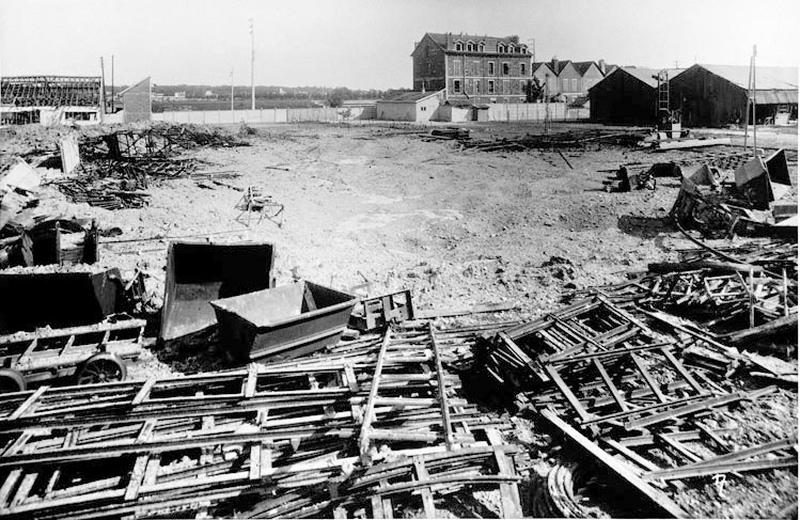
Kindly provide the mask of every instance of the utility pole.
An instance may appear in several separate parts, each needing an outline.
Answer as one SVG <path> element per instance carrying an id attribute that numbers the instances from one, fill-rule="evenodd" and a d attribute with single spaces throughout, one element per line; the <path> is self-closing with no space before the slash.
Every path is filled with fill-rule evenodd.
<path id="1" fill-rule="evenodd" d="M 101 74 L 101 114 L 106 114 L 106 99 L 105 86 L 104 63 L 102 55 L 100 58 Z"/>
<path id="2" fill-rule="evenodd" d="M 754 157 L 756 154 L 756 113 L 755 90 L 755 67 L 756 47 L 754 44 L 753 49 L 753 53 L 751 57 L 750 64 L 748 82 L 748 96 L 744 119 L 745 124 L 744 147 L 747 151 L 748 143 L 748 137 L 749 121 L 752 112 L 753 130 L 753 149 Z"/>
<path id="3" fill-rule="evenodd" d="M 111 57 L 111 113 L 113 114 L 115 111 L 115 94 L 114 73 L 114 65 L 115 61 L 114 58 L 114 54 Z"/>
<path id="4" fill-rule="evenodd" d="M 753 152 L 755 158 L 757 156 L 756 131 L 757 127 L 756 112 L 756 46 L 754 43 L 753 47 L 752 64 L 752 95 L 753 117 Z"/>
<path id="5" fill-rule="evenodd" d="M 251 47 L 251 110 L 255 110 L 255 97 L 254 74 L 254 27 L 253 20 L 251 17 L 249 21 L 250 25 Z"/>

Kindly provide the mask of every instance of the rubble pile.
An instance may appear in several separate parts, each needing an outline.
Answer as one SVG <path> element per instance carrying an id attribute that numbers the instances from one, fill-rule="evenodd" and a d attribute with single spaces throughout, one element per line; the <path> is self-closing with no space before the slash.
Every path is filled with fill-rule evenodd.
<path id="1" fill-rule="evenodd" d="M 514 458 L 522 455 L 517 448 L 504 442 L 501 435 L 511 427 L 507 420 L 482 412 L 466 401 L 451 365 L 477 333 L 468 329 L 437 330 L 428 324 L 408 323 L 337 347 L 326 355 L 262 367 L 252 364 L 247 369 L 169 379 L 19 392 L 0 396 L 0 434 L 14 444 L 0 456 L 0 469 L 5 477 L 1 507 L 5 517 L 117 516 L 127 514 L 142 517 L 167 514 L 228 516 L 234 512 L 250 517 L 340 517 L 360 514 L 371 517 L 390 517 L 409 507 L 435 515 L 435 499 L 465 489 L 499 489 L 501 517 L 521 517 Z"/>
<path id="2" fill-rule="evenodd" d="M 703 164 L 688 176 L 683 175 L 680 191 L 669 214 L 681 228 L 700 230 L 707 237 L 731 237 L 735 235 L 756 236 L 771 236 L 797 239 L 796 202 L 786 215 L 781 206 L 774 203 L 792 191 L 792 183 L 788 173 L 786 155 L 782 149 L 765 158 L 755 157 L 740 165 L 733 173 Z"/>

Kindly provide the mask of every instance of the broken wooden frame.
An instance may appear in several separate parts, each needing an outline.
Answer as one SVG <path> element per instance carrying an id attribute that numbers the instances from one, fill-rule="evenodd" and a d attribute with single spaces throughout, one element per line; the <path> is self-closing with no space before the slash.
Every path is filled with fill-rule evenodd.
<path id="1" fill-rule="evenodd" d="M 382 350 L 366 341 L 352 344 L 357 355 L 346 357 L 335 351 L 319 358 L 294 360 L 266 368 L 250 365 L 247 369 L 172 379 L 48 389 L 0 396 L 0 499 L 3 516 L 55 518 L 68 513 L 88 517 L 126 514 L 135 516 L 232 507 L 242 510 L 255 503 L 252 516 L 318 516 L 321 510 L 338 517 L 380 504 L 373 516 L 391 517 L 394 507 L 422 500 L 420 504 L 429 513 L 437 495 L 472 487 L 500 489 L 504 516 L 521 516 L 512 448 L 503 443 L 499 432 L 511 425 L 485 415 L 458 396 L 459 379 L 444 370 L 445 363 L 459 360 L 453 354 L 486 326 L 442 333 L 446 338 L 440 346 L 436 329 L 416 325 L 381 337 Z M 390 439 L 396 460 L 385 461 L 381 452 L 370 458 L 371 466 L 363 466 L 359 445 L 366 415 L 372 424 L 392 432 L 410 432 L 414 438 Z M 453 444 L 448 444 L 442 432 L 443 408 L 451 413 Z M 411 369 L 420 376 L 406 381 L 389 377 Z M 369 427 L 368 442 L 378 441 L 381 433 Z M 437 396 L 447 396 L 445 409 Z"/>

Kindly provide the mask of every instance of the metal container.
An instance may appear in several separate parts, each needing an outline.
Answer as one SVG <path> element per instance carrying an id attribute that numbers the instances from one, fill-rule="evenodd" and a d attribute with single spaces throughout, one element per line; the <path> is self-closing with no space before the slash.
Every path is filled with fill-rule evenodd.
<path id="1" fill-rule="evenodd" d="M 164 301 L 159 339 L 167 341 L 198 332 L 217 323 L 209 301 L 245 294 L 275 286 L 272 271 L 274 250 L 272 244 L 255 242 L 217 244 L 204 242 L 173 242 L 169 245 Z"/>
<path id="2" fill-rule="evenodd" d="M 106 316 L 117 312 L 118 299 L 122 291 L 119 269 L 113 268 L 99 272 L 52 272 L 46 273 L 31 271 L 8 273 L 0 273 L 0 333 L 30 330 L 47 326 L 59 328 L 92 324 L 102 321 Z"/>
<path id="3" fill-rule="evenodd" d="M 216 313 L 222 343 L 233 358 L 239 360 L 268 358 L 272 361 L 299 357 L 337 343 L 353 309 L 358 300 L 354 296 L 305 281 L 293 284 L 210 302 Z"/>

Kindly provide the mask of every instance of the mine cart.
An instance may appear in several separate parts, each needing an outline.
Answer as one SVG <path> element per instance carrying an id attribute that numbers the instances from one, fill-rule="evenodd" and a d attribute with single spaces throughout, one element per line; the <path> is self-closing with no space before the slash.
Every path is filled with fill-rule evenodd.
<path id="1" fill-rule="evenodd" d="M 78 384 L 91 384 L 125 380 L 127 373 L 125 361 L 137 358 L 140 353 L 145 324 L 145 320 L 126 319 L 114 322 L 108 321 L 92 325 L 60 329 L 39 329 L 34 332 L 21 332 L 0 336 L 0 393 L 23 391 L 30 384 L 64 377 Z"/>
<path id="2" fill-rule="evenodd" d="M 259 359 L 268 358 L 272 360 L 289 359 L 308 354 L 337 343 L 357 300 L 354 296 L 305 281 L 211 302 L 217 316 L 222 341 L 232 359 Z"/>

